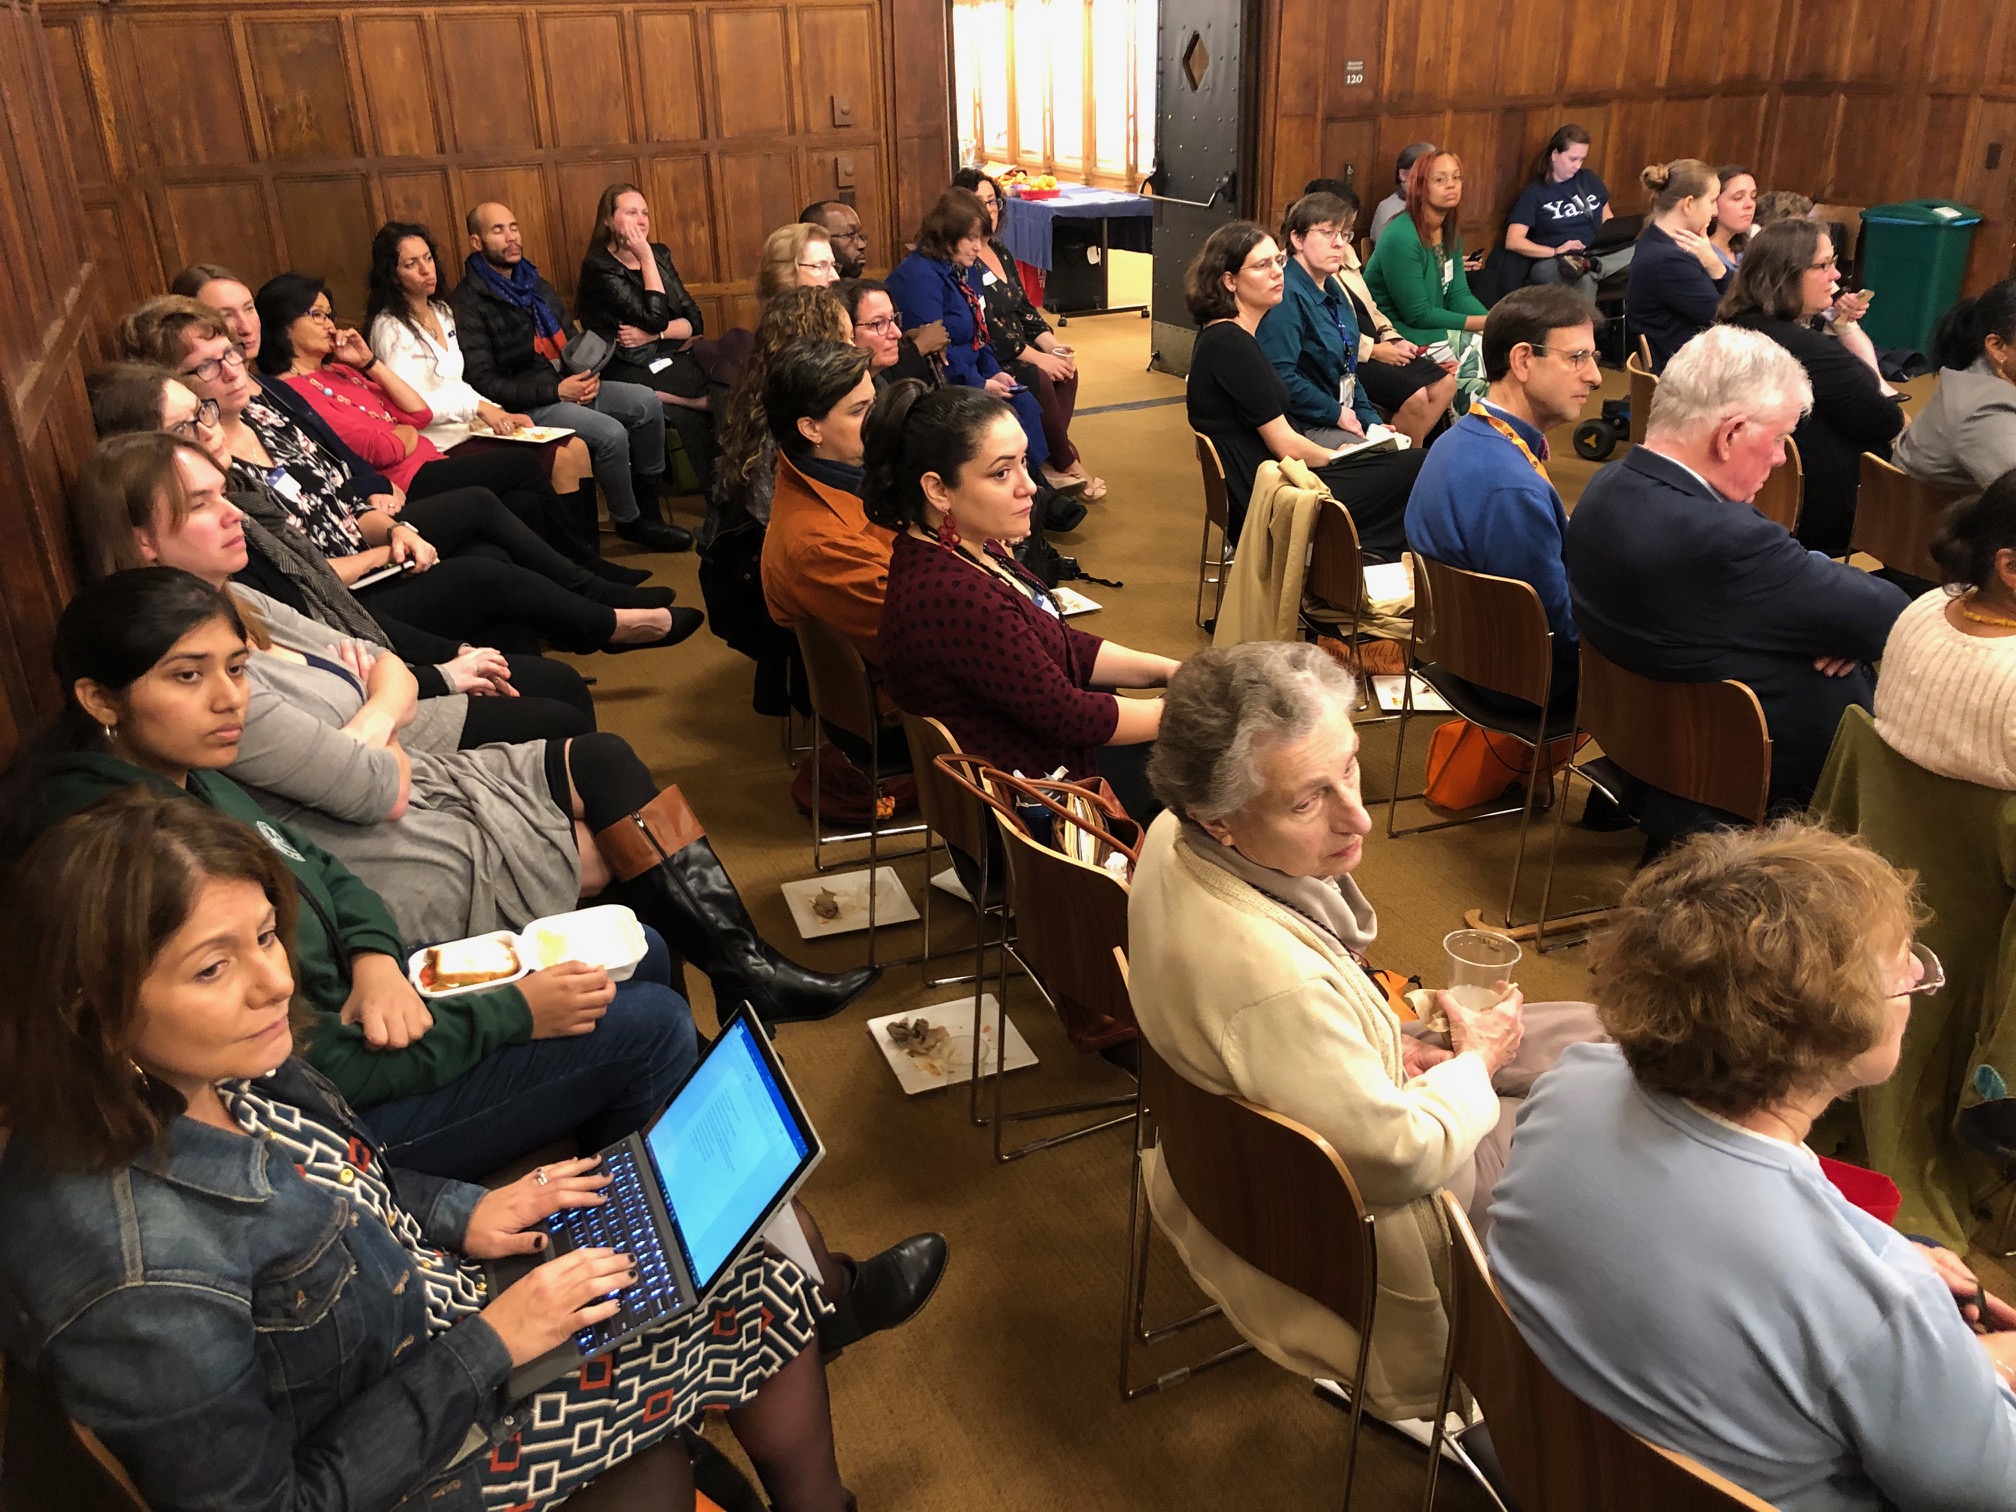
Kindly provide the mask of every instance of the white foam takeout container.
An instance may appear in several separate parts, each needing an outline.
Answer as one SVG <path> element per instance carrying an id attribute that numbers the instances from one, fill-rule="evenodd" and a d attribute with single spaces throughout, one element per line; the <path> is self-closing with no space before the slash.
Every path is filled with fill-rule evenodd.
<path id="1" fill-rule="evenodd" d="M 529 973 L 532 968 L 516 934 L 508 930 L 500 930 L 468 938 L 480 940 L 497 939 L 510 944 L 518 954 L 519 968 L 513 975 L 476 984 L 436 989 L 423 985 L 422 971 L 427 961 L 428 949 L 422 948 L 409 955 L 408 970 L 409 980 L 424 999 L 444 999 L 472 992 L 489 990 L 515 981 Z"/>
<path id="2" fill-rule="evenodd" d="M 502 986 L 540 969 L 574 960 L 605 968 L 612 982 L 628 981 L 647 951 L 647 942 L 634 912 L 624 905 L 602 905 L 530 921 L 521 932 L 495 931 L 472 939 L 500 939 L 512 945 L 520 963 L 516 974 L 479 984 L 436 990 L 422 986 L 421 972 L 428 954 L 424 948 L 409 956 L 409 979 L 424 998 L 439 999 Z"/>

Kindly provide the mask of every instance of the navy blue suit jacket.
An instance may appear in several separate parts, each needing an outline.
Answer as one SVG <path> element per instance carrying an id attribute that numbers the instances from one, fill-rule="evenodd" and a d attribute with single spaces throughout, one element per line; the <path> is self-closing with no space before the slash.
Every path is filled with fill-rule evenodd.
<path id="1" fill-rule="evenodd" d="M 1909 596 L 1888 582 L 1810 552 L 1748 504 L 1721 501 L 1684 467 L 1640 445 L 1593 477 L 1570 519 L 1565 551 L 1575 621 L 1585 642 L 1625 669 L 1662 681 L 1689 682 L 1735 679 L 1750 685 L 1763 706 L 1773 744 L 1772 805 L 1803 805 L 1810 799 L 1842 713 L 1850 704 L 1871 705 L 1875 680 L 1866 666 L 1843 678 L 1828 677 L 1813 666 L 1817 657 L 1875 661 Z"/>
<path id="2" fill-rule="evenodd" d="M 1681 346 L 1715 322 L 1719 303 L 1733 275 L 1725 271 L 1720 279 L 1711 278 L 1694 256 L 1684 250 L 1656 224 L 1646 224 L 1638 239 L 1628 275 L 1625 308 L 1629 329 L 1648 338 L 1655 372 L 1661 371 Z"/>

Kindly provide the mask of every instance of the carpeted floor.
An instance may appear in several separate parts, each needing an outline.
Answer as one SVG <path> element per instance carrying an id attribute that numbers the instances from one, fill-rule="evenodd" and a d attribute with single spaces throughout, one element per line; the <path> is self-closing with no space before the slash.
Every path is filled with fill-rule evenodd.
<path id="1" fill-rule="evenodd" d="M 971 1126 L 963 1089 L 905 1098 L 863 1027 L 867 1018 L 958 997 L 960 988 L 925 990 L 915 966 L 893 968 L 863 1002 L 832 1022 L 784 1029 L 779 1045 L 831 1151 L 805 1194 L 835 1247 L 863 1254 L 922 1228 L 946 1233 L 953 1257 L 938 1297 L 911 1326 L 854 1347 L 829 1372 L 842 1471 L 867 1512 L 1048 1512 L 1057 1508 L 1326 1508 L 1338 1500 L 1346 1418 L 1315 1400 L 1307 1384 L 1254 1355 L 1130 1406 L 1115 1391 L 1131 1144 L 1125 1128 L 996 1167 L 986 1131 Z M 779 726 L 749 709 L 750 664 L 705 633 L 670 651 L 589 660 L 604 726 L 629 736 L 660 778 L 684 786 L 765 932 L 812 964 L 839 969 L 863 958 L 862 936 L 799 945 L 778 885 L 812 875 L 808 823 L 791 807 Z M 1081 624 L 1130 645 L 1180 657 L 1208 643 L 1193 621 L 1202 495 L 1181 403 L 1086 413 L 1073 428 L 1090 468 L 1109 479 L 1112 494 L 1063 545 L 1093 573 L 1125 582 L 1119 590 L 1085 585 L 1107 607 Z M 1381 815 L 1360 876 L 1382 916 L 1378 962 L 1438 980 L 1442 937 L 1469 907 L 1503 908 L 1517 821 L 1387 840 Z M 1129 314 L 1073 320 L 1064 336 L 1080 349 L 1082 412 L 1181 395 L 1178 380 L 1147 372 L 1149 322 Z M 1028 985 L 1019 984 L 1009 1010 L 1042 1062 L 1007 1078 L 1011 1106 L 1124 1092 L 1132 1083 L 1104 1062 L 1076 1057 Z M 1614 899 L 1639 848 L 1633 835 L 1589 835 L 1570 825 L 1563 832 L 1556 907 Z M 1372 1512 L 1418 1506 L 1426 1457 L 1384 1430 L 1368 1427 L 1361 1449 L 1356 1505 Z M 1525 960 L 1518 976 L 1530 999 L 1583 995 L 1582 950 Z M 1197 1301 L 1165 1247 L 1157 1245 L 1150 1306 L 1163 1318 Z M 1140 1379 L 1174 1367 L 1230 1336 L 1220 1324 L 1135 1362 Z M 1393 725 L 1365 730 L 1368 798 L 1392 792 Z M 693 556 L 651 562 L 687 603 L 699 603 Z M 1548 829 L 1536 826 L 1521 915 L 1536 908 Z M 1462 1512 L 1487 1505 L 1461 1478 L 1444 1478 L 1440 1506 Z M 915 954 L 921 933 L 915 924 L 881 934 L 885 954 Z M 1554 471 L 1565 492 L 1577 494 L 1593 467 L 1568 457 Z M 1409 730 L 1410 784 L 1418 787 L 1427 722 Z M 970 928 L 939 910 L 942 941 L 970 943 Z M 920 862 L 899 866 L 913 898 L 921 888 Z M 695 978 L 696 1014 L 711 1021 L 704 979 Z"/>

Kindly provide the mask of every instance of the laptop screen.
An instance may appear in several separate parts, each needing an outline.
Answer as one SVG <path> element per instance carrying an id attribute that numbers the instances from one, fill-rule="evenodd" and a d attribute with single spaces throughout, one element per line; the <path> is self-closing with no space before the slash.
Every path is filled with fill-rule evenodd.
<path id="1" fill-rule="evenodd" d="M 684 1243 L 689 1271 L 704 1294 L 766 1215 L 773 1201 L 795 1178 L 812 1148 L 743 1016 L 736 1017 L 646 1135 L 649 1146 L 663 1179 L 666 1200 Z"/>

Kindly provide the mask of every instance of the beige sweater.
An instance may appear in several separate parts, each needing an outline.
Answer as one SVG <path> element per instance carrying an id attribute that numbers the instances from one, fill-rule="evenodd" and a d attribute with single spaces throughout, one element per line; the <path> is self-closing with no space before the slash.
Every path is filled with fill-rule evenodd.
<path id="1" fill-rule="evenodd" d="M 1213 636 L 1213 646 L 1220 649 L 1252 640 L 1296 640 L 1299 614 L 1318 510 L 1334 502 L 1328 488 L 1302 461 L 1291 460 L 1263 462 L 1257 470 L 1236 557 L 1230 569 Z"/>
<path id="2" fill-rule="evenodd" d="M 1132 884 L 1129 913 L 1131 992 L 1141 1032 L 1174 1069 L 1210 1091 L 1239 1095 L 1308 1126 L 1337 1149 L 1374 1214 L 1380 1278 L 1366 1405 L 1384 1417 L 1427 1416 L 1436 1404 L 1447 1322 L 1437 1276 L 1446 1276 L 1448 1236 L 1432 1199 L 1436 1190 L 1458 1176 L 1499 1118 L 1500 1104 L 1482 1060 L 1460 1055 L 1407 1082 L 1401 1066 L 1399 1023 L 1356 961 L 1302 917 L 1189 850 L 1173 813 L 1152 824 Z M 1147 1171 L 1150 1207 L 1196 1280 L 1246 1338 L 1283 1367 L 1307 1375 L 1351 1379 L 1356 1365 L 1357 1333 L 1334 1313 L 1245 1264 L 1196 1223 L 1151 1151 Z"/>
<path id="3" fill-rule="evenodd" d="M 1875 701 L 1876 730 L 1885 743 L 1912 762 L 1937 774 L 2002 790 L 2016 790 L 2016 636 L 1974 636 L 1955 628 L 1944 613 L 1950 596 L 1937 589 L 1912 602 L 1894 624 L 1884 650 Z"/>

